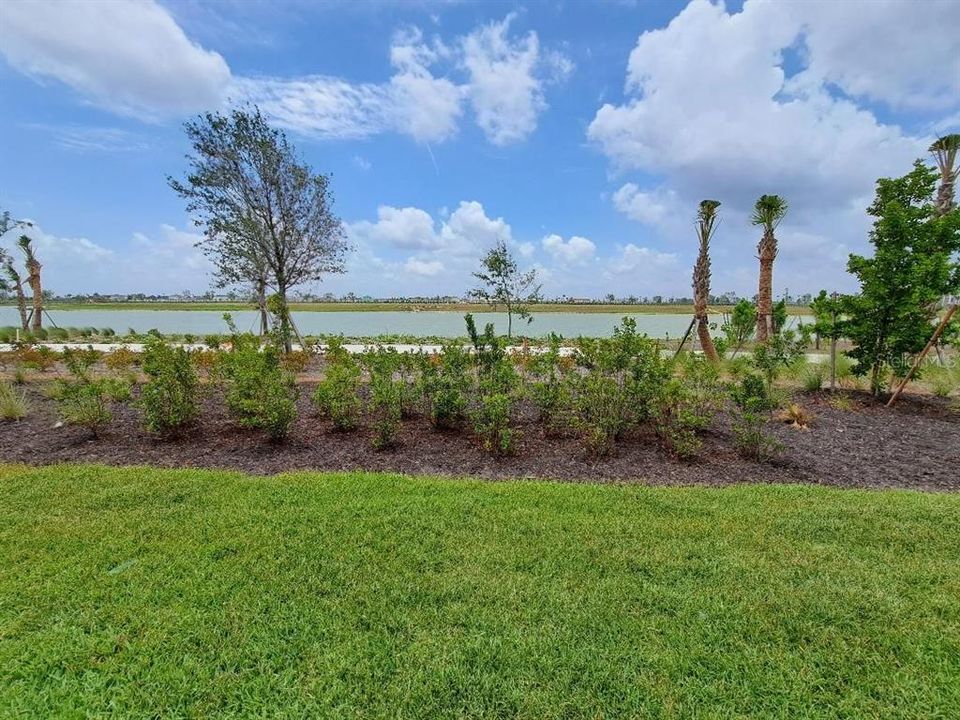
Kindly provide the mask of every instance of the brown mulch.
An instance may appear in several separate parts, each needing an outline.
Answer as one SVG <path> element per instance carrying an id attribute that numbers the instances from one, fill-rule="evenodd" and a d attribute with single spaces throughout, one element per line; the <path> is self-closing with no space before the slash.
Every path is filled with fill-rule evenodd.
<path id="1" fill-rule="evenodd" d="M 769 429 L 787 446 L 781 458 L 774 463 L 759 463 L 741 458 L 736 451 L 728 418 L 718 417 L 707 434 L 698 460 L 679 461 L 666 452 L 652 435 L 641 434 L 619 442 L 614 456 L 598 459 L 586 457 L 577 438 L 547 437 L 528 407 L 519 423 L 520 438 L 515 456 L 500 459 L 485 452 L 471 432 L 437 432 L 422 418 L 404 421 L 397 448 L 376 452 L 371 445 L 372 431 L 366 426 L 349 433 L 335 432 L 315 412 L 309 400 L 313 386 L 301 386 L 298 418 L 288 443 L 272 444 L 260 432 L 237 429 L 228 419 L 220 397 L 206 397 L 200 422 L 177 440 L 158 440 L 142 430 L 137 409 L 119 404 L 113 407 L 114 420 L 96 440 L 85 428 L 58 426 L 56 403 L 29 386 L 30 415 L 21 421 L 0 424 L 0 462 L 39 464 L 66 462 L 93 462 L 117 465 L 230 468 L 263 475 L 297 469 L 394 471 L 403 473 L 488 478 L 540 478 L 582 482 L 635 482 L 662 485 L 717 485 L 748 482 L 804 482 L 844 487 L 917 489 L 941 491 L 960 491 L 960 414 L 947 400 L 924 396 L 904 396 L 892 411 L 863 392 L 846 392 L 856 407 L 839 411 L 828 404 L 829 393 L 804 393 L 795 398 L 816 416 L 808 432 L 772 422 Z"/>

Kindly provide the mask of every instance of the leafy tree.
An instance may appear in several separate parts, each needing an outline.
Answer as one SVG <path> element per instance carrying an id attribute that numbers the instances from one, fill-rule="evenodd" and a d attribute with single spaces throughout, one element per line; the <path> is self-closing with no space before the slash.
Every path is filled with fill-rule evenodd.
<path id="1" fill-rule="evenodd" d="M 290 289 L 305 283 L 321 280 L 325 274 L 343 272 L 347 247 L 340 219 L 334 214 L 329 175 L 316 174 L 299 157 L 283 132 L 270 127 L 256 107 L 235 109 L 227 115 L 208 113 L 184 125 L 194 153 L 187 156 L 189 171 L 184 181 L 168 178 L 171 188 L 187 202 L 187 208 L 195 217 L 196 224 L 204 229 L 204 238 L 198 245 L 213 262 L 219 286 L 243 282 L 254 284 L 264 325 L 267 284 L 272 286 L 285 306 Z M 286 350 L 290 350 L 289 333 L 284 333 Z"/>
<path id="2" fill-rule="evenodd" d="M 715 363 L 719 361 L 719 357 L 710 334 L 707 309 L 710 292 L 710 270 L 709 243 L 715 231 L 717 218 L 717 209 L 721 203 L 715 200 L 702 200 L 699 207 L 697 225 L 697 233 L 699 241 L 699 251 L 693 274 L 694 311 L 700 343 L 704 353 L 710 361 Z"/>
<path id="3" fill-rule="evenodd" d="M 757 314 L 755 305 L 746 299 L 740 299 L 733 307 L 728 319 L 721 327 L 728 345 L 734 348 L 734 356 L 753 335 L 755 331 Z"/>
<path id="4" fill-rule="evenodd" d="M 775 231 L 787 211 L 787 203 L 782 197 L 775 195 L 763 195 L 757 200 L 752 217 L 752 224 L 764 227 L 763 236 L 757 247 L 760 269 L 757 305 L 756 330 L 757 342 L 764 342 L 775 333 L 772 293 L 773 277 L 773 265 L 778 251 Z"/>
<path id="5" fill-rule="evenodd" d="M 885 369 L 899 365 L 905 355 L 920 351 L 928 340 L 937 302 L 944 294 L 957 294 L 960 284 L 960 274 L 950 257 L 960 249 L 960 211 L 954 209 L 941 215 L 933 199 L 938 173 L 917 160 L 911 172 L 900 178 L 878 180 L 875 200 L 867 212 L 876 218 L 869 237 L 874 249 L 873 257 L 850 255 L 847 269 L 859 279 L 862 291 L 856 296 L 844 296 L 842 306 L 848 316 L 845 333 L 856 346 L 848 354 L 858 362 L 853 371 L 861 375 L 869 373 L 871 390 L 876 395 L 883 389 Z"/>
<path id="6" fill-rule="evenodd" d="M 539 302 L 541 286 L 537 282 L 537 274 L 535 268 L 525 272 L 520 271 L 516 262 L 503 239 L 499 239 L 494 247 L 482 259 L 483 270 L 472 274 L 483 285 L 471 291 L 471 296 L 496 305 L 504 305 L 508 315 L 508 338 L 512 337 L 512 324 L 513 316 L 532 322 L 528 304 Z"/>

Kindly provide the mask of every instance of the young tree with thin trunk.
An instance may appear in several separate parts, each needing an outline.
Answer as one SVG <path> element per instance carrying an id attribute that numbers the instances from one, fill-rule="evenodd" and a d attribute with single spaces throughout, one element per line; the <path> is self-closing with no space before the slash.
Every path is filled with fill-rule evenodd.
<path id="1" fill-rule="evenodd" d="M 763 227 L 763 236 L 757 247 L 760 268 L 757 304 L 757 323 L 756 340 L 761 343 L 766 342 L 775 332 L 773 316 L 773 266 L 778 250 L 775 232 L 787 211 L 787 203 L 782 197 L 775 195 L 763 195 L 757 200 L 752 217 L 752 224 Z"/>
<path id="2" fill-rule="evenodd" d="M 171 188 L 187 201 L 187 210 L 194 215 L 196 224 L 204 229 L 204 238 L 198 245 L 214 263 L 219 283 L 230 284 L 243 280 L 253 285 L 259 297 L 265 295 L 264 278 L 285 306 L 291 288 L 322 279 L 328 273 L 343 273 L 347 247 L 340 219 L 334 214 L 329 175 L 317 174 L 300 159 L 283 132 L 270 127 L 256 107 L 235 109 L 228 114 L 208 113 L 184 125 L 194 153 L 187 156 L 190 169 L 184 182 L 168 178 Z M 287 350 L 291 348 L 289 320 L 279 330 Z"/>
<path id="3" fill-rule="evenodd" d="M 711 362 L 719 362 L 719 357 L 709 331 L 708 308 L 710 289 L 710 268 L 709 243 L 715 232 L 717 220 L 717 209 L 721 203 L 715 200 L 702 200 L 699 207 L 697 223 L 697 233 L 699 241 L 699 251 L 693 274 L 694 313 L 699 340 L 704 353 Z"/>
<path id="4" fill-rule="evenodd" d="M 943 217 L 955 211 L 955 183 L 959 170 L 956 165 L 960 143 L 960 134 L 952 134 L 940 138 L 932 144 L 929 150 L 933 155 L 940 173 L 940 181 L 935 204 L 937 216 Z M 887 406 L 893 405 L 909 381 L 916 373 L 930 349 L 937 344 L 958 309 L 958 303 L 954 302 L 949 305 L 924 349 L 919 353 L 911 367 L 888 401 Z M 960 263 L 954 263 L 954 288 L 960 287 Z"/>
<path id="5" fill-rule="evenodd" d="M 503 305 L 506 309 L 508 317 L 508 338 L 512 337 L 512 324 L 513 316 L 532 322 L 528 304 L 540 301 L 540 286 L 537 282 L 537 274 L 535 268 L 525 272 L 520 271 L 504 240 L 500 238 L 494 247 L 482 259 L 483 270 L 472 274 L 483 285 L 471 291 L 471 296 L 496 305 Z"/>
<path id="6" fill-rule="evenodd" d="M 32 331 L 36 332 L 42 329 L 43 297 L 41 279 L 41 272 L 42 266 L 34 252 L 31 238 L 22 234 L 16 243 L 25 256 L 25 264 L 28 275 L 26 280 L 31 289 L 33 310 L 32 315 Z"/>

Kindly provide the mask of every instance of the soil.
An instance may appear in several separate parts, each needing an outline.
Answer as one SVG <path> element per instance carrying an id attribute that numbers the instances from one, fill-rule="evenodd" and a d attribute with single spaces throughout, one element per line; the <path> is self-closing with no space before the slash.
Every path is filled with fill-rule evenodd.
<path id="1" fill-rule="evenodd" d="M 769 429 L 786 447 L 780 459 L 762 464 L 742 458 L 736 451 L 728 417 L 720 416 L 703 436 L 704 444 L 698 458 L 687 462 L 672 457 L 651 434 L 638 434 L 619 441 L 614 455 L 600 459 L 587 457 L 578 438 L 546 436 L 531 407 L 523 409 L 517 424 L 520 434 L 516 455 L 503 458 L 491 456 L 468 430 L 435 432 L 424 418 L 404 420 L 396 448 L 378 452 L 372 448 L 370 427 L 338 433 L 317 416 L 309 400 L 313 386 L 301 386 L 298 418 L 287 443 L 271 443 L 262 432 L 239 429 L 229 421 L 221 397 L 206 396 L 200 421 L 178 440 L 157 439 L 142 429 L 137 408 L 115 404 L 112 423 L 95 439 L 86 428 L 58 424 L 57 406 L 31 383 L 26 390 L 30 406 L 29 416 L 17 422 L 0 423 L 0 461 L 45 464 L 64 462 L 93 462 L 117 465 L 229 468 L 260 475 L 299 469 L 392 471 L 404 473 L 501 479 L 538 478 L 582 482 L 645 483 L 659 485 L 720 485 L 737 483 L 802 482 L 844 487 L 917 489 L 939 491 L 960 491 L 960 412 L 948 400 L 927 396 L 903 396 L 892 410 L 863 392 L 841 391 L 853 403 L 853 409 L 834 409 L 828 392 L 800 393 L 795 399 L 816 416 L 806 432 L 771 420 Z"/>

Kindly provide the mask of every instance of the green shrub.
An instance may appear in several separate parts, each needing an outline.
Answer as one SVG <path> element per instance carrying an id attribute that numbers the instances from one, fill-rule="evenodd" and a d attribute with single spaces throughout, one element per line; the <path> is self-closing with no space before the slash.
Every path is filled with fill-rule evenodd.
<path id="1" fill-rule="evenodd" d="M 209 350 L 219 350 L 221 343 L 221 339 L 219 335 L 211 334 L 212 335 L 207 335 L 203 338 L 203 342 Z"/>
<path id="2" fill-rule="evenodd" d="M 805 341 L 802 337 L 798 337 L 793 331 L 787 330 L 773 334 L 765 343 L 759 343 L 755 348 L 752 355 L 752 362 L 755 368 L 763 374 L 767 384 L 768 392 L 772 387 L 774 382 L 783 369 L 798 361 L 803 355 L 806 345 Z"/>
<path id="3" fill-rule="evenodd" d="M 571 427 L 574 408 L 574 384 L 572 376 L 574 364 L 560 353 L 562 340 L 558 335 L 551 335 L 546 352 L 532 355 L 526 366 L 533 378 L 529 386 L 529 393 L 547 433 L 552 434 L 563 434 Z"/>
<path id="4" fill-rule="evenodd" d="M 69 332 L 64 328 L 54 327 L 48 329 L 48 339 L 52 341 L 59 341 L 61 342 L 69 339 Z"/>
<path id="5" fill-rule="evenodd" d="M 676 456 L 690 459 L 698 453 L 702 445 L 698 434 L 709 427 L 723 403 L 723 393 L 719 380 L 719 368 L 704 357 L 688 354 L 678 361 L 678 375 L 664 383 L 658 396 L 655 430 L 661 439 Z"/>
<path id="6" fill-rule="evenodd" d="M 64 361 L 70 373 L 70 379 L 61 381 L 57 399 L 61 415 L 66 422 L 88 428 L 94 437 L 98 436 L 102 428 L 112 420 L 109 404 L 111 397 L 116 391 L 116 380 L 109 378 L 97 378 L 90 374 L 89 369 L 97 360 L 96 356 L 86 352 L 68 349 L 64 351 Z"/>
<path id="7" fill-rule="evenodd" d="M 15 341 L 17 337 L 17 328 L 10 326 L 0 327 L 0 342 L 7 343 L 11 343 Z"/>
<path id="8" fill-rule="evenodd" d="M 733 430 L 737 448 L 744 457 L 763 462 L 774 459 L 783 449 L 783 445 L 765 430 L 772 406 L 768 386 L 761 377 L 754 375 L 744 377 L 739 386 L 734 388 L 731 394 L 737 408 L 733 424 Z"/>
<path id="9" fill-rule="evenodd" d="M 116 336 L 116 332 L 112 328 L 107 327 L 99 329 L 99 333 L 102 338 L 111 338 Z"/>
<path id="10" fill-rule="evenodd" d="M 317 384 L 313 399 L 322 416 L 331 420 L 335 429 L 344 431 L 354 429 L 358 423 L 361 407 L 359 392 L 361 376 L 361 369 L 358 363 L 343 347 L 342 340 L 332 339 L 326 353 L 327 364 L 324 378 Z"/>
<path id="11" fill-rule="evenodd" d="M 274 441 L 280 441 L 287 437 L 296 416 L 296 403 L 297 391 L 293 376 L 281 368 L 278 351 L 271 345 L 260 350 L 258 339 L 252 335 L 233 333 L 231 350 L 224 355 L 224 372 L 227 383 L 226 402 L 230 414 L 240 427 L 264 429 Z"/>
<path id="12" fill-rule="evenodd" d="M 403 397 L 406 384 L 405 379 L 395 377 L 402 365 L 402 359 L 396 351 L 381 349 L 367 355 L 366 360 L 370 375 L 370 392 L 369 407 L 373 420 L 374 437 L 373 444 L 376 449 L 385 449 L 395 445 L 403 410 Z"/>
<path id="13" fill-rule="evenodd" d="M 147 341 L 142 358 L 143 370 L 149 379 L 142 389 L 139 404 L 142 409 L 144 425 L 147 430 L 165 436 L 174 436 L 195 421 L 198 414 L 198 379 L 188 352 L 183 347 L 174 347 L 164 341 L 151 336 Z"/>
<path id="14" fill-rule="evenodd" d="M 810 392 L 819 391 L 828 375 L 828 369 L 826 365 L 819 363 L 807 363 L 803 368 L 799 374 L 799 379 L 804 390 Z"/>
<path id="15" fill-rule="evenodd" d="M 659 414 L 664 391 L 670 376 L 670 365 L 661 357 L 659 343 L 637 334 L 635 320 L 625 317 L 610 338 L 581 338 L 578 343 L 577 361 L 587 372 L 576 379 L 575 421 L 583 433 L 586 450 L 591 455 L 606 455 L 613 450 L 617 439 L 629 428 L 656 418 Z"/>
<path id="16" fill-rule="evenodd" d="M 474 348 L 473 358 L 477 366 L 476 402 L 470 413 L 474 431 L 481 438 L 484 448 L 495 455 L 511 455 L 515 448 L 516 432 L 510 428 L 511 415 L 520 380 L 512 361 L 506 354 L 503 342 L 495 336 L 493 324 L 487 324 L 482 334 L 478 333 L 471 314 L 466 314 L 467 331 Z"/>
<path id="17" fill-rule="evenodd" d="M 16 390 L 11 384 L 5 381 L 0 381 L 0 420 L 7 421 L 19 420 L 27 415 L 29 409 L 25 392 Z"/>
<path id="18" fill-rule="evenodd" d="M 431 423 L 435 428 L 442 429 L 452 428 L 463 419 L 467 406 L 467 395 L 470 385 L 468 373 L 471 358 L 458 343 L 445 343 L 438 355 L 423 356 L 421 361 L 422 369 L 420 380 L 421 393 L 426 403 Z"/>
<path id="19" fill-rule="evenodd" d="M 120 347 L 106 354 L 103 359 L 104 364 L 111 370 L 119 372 L 126 371 L 141 361 L 139 355 L 126 347 Z"/>

